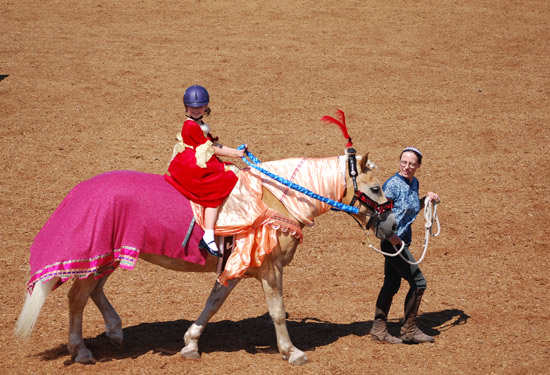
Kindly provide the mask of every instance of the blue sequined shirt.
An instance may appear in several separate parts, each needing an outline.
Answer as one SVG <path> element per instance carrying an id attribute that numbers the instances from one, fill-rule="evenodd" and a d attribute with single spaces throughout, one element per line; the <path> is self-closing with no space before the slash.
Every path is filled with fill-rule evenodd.
<path id="1" fill-rule="evenodd" d="M 420 210 L 419 187 L 419 183 L 415 176 L 411 182 L 397 173 L 383 184 L 383 189 L 386 197 L 392 199 L 394 203 L 393 212 L 396 219 L 398 228 L 396 234 L 409 246 L 412 238 L 412 231 L 411 226 Z"/>

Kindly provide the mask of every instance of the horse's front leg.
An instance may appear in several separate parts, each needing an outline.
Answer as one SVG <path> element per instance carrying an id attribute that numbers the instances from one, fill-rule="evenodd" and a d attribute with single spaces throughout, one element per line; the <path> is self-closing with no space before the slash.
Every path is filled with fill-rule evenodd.
<path id="1" fill-rule="evenodd" d="M 286 323 L 286 313 L 283 299 L 282 284 L 283 268 L 275 265 L 271 264 L 263 268 L 261 275 L 261 281 L 268 306 L 270 315 L 274 323 L 279 351 L 283 356 L 283 358 L 288 360 L 291 365 L 303 365 L 307 363 L 308 359 L 305 353 L 294 346 L 290 339 Z"/>
<path id="2" fill-rule="evenodd" d="M 188 329 L 184 336 L 185 346 L 181 351 L 182 356 L 189 359 L 196 359 L 200 358 L 198 342 L 201 335 L 209 321 L 215 314 L 223 304 L 226 299 L 234 287 L 236 286 L 240 279 L 233 279 L 228 281 L 228 287 L 222 285 L 216 281 L 216 282 L 207 300 L 205 307 L 199 317 Z"/>

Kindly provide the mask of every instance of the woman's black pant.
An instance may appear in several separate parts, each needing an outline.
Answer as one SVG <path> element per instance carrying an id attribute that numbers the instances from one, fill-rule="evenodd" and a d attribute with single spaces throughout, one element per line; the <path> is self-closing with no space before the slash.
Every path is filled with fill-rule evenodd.
<path id="1" fill-rule="evenodd" d="M 386 319 L 388 313 L 390 308 L 393 297 L 399 290 L 401 285 L 401 280 L 404 279 L 408 282 L 410 287 L 405 300 L 405 305 L 407 307 L 416 289 L 426 289 L 427 282 L 418 265 L 411 265 L 406 262 L 398 255 L 394 257 L 385 256 L 384 271 L 384 281 L 377 300 L 375 318 L 379 318 Z M 396 253 L 396 251 L 391 243 L 385 240 L 381 242 L 381 250 L 387 253 Z M 410 251 L 407 244 L 401 253 L 401 255 L 411 262 L 416 262 Z"/>

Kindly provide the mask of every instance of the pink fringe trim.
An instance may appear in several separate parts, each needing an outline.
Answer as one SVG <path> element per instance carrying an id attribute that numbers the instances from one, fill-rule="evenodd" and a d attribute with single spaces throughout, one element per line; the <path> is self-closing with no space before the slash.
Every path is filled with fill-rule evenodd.
<path id="1" fill-rule="evenodd" d="M 49 265 L 33 274 L 27 285 L 27 291 L 31 294 L 37 282 L 44 282 L 56 277 L 60 278 L 59 282 L 55 285 L 54 289 L 58 287 L 63 283 L 75 277 L 83 279 L 93 274 L 96 279 L 103 277 L 111 273 L 118 267 L 132 270 L 134 267 L 140 252 L 139 249 L 127 246 L 123 246 L 119 249 L 115 249 L 108 253 L 93 258 L 72 260 L 55 263 Z"/>

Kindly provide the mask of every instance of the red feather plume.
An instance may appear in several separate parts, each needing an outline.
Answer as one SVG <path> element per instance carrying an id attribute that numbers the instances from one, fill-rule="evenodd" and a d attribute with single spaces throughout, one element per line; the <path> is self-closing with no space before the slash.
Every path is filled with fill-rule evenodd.
<path id="1" fill-rule="evenodd" d="M 335 124 L 340 127 L 344 136 L 347 140 L 346 147 L 352 147 L 352 142 L 351 138 L 348 133 L 346 124 L 345 120 L 345 116 L 344 112 L 338 109 L 337 110 L 337 114 L 339 118 L 340 119 L 336 119 L 332 117 L 328 116 L 324 116 L 319 120 L 329 123 Z"/>

